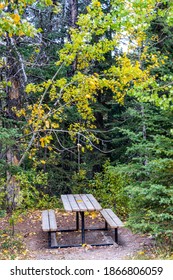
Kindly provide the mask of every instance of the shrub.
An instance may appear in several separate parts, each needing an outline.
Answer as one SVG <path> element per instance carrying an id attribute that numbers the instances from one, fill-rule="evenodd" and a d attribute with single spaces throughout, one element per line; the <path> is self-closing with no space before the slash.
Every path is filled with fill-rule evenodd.
<path id="1" fill-rule="evenodd" d="M 103 166 L 103 172 L 101 173 L 96 173 L 93 180 L 91 181 L 90 182 L 90 190 L 97 198 L 101 203 L 102 207 L 106 208 L 106 207 L 114 209 L 119 216 L 123 218 L 127 217 L 128 213 L 128 203 L 129 199 L 126 189 L 125 191 L 125 187 L 127 184 L 127 178 L 123 175 L 119 173 L 116 167 L 109 165 L 109 162 L 105 162 L 107 163 Z"/>

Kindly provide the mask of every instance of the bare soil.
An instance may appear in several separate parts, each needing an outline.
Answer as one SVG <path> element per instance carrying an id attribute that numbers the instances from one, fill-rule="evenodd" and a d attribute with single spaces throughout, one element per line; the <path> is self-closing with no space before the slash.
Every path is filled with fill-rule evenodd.
<path id="1" fill-rule="evenodd" d="M 15 226 L 15 233 L 21 235 L 27 251 L 26 259 L 44 260 L 113 260 L 118 259 L 120 260 L 133 258 L 135 255 L 146 254 L 152 246 L 152 241 L 148 236 L 133 234 L 127 227 L 120 228 L 118 233 L 119 239 L 119 244 L 114 243 L 113 245 L 105 246 L 90 246 L 90 244 L 99 244 L 112 242 L 114 238 L 114 230 L 102 231 L 93 231 L 95 230 L 86 231 L 86 244 L 82 247 L 74 247 L 50 249 L 48 247 L 48 237 L 47 233 L 43 232 L 41 226 L 41 211 L 34 211 L 20 217 L 19 221 Z M 75 228 L 75 214 L 71 213 L 67 213 L 57 209 L 56 214 L 57 223 L 59 229 Z M 58 244 L 81 244 L 81 231 L 75 231 L 73 232 L 57 232 L 57 238 Z M 85 215 L 85 224 L 86 228 L 104 228 L 104 221 L 99 212 Z M 4 229 L 8 222 L 4 219 L 0 219 L 0 229 Z"/>

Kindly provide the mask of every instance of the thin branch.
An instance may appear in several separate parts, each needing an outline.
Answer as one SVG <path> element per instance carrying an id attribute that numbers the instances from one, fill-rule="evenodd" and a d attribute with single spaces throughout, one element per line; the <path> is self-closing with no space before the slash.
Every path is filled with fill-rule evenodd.
<path id="1" fill-rule="evenodd" d="M 10 38 L 10 40 L 11 44 L 15 51 L 19 59 L 20 65 L 21 65 L 21 69 L 23 74 L 25 84 L 26 84 L 28 79 L 27 78 L 26 71 L 25 73 L 25 68 L 22 57 L 18 50 L 17 49 L 17 48 L 14 42 L 13 38 Z"/>
<path id="2" fill-rule="evenodd" d="M 112 152 L 116 150 L 114 149 L 108 151 L 105 151 L 101 149 L 95 145 L 93 143 L 90 139 L 83 134 L 79 133 L 79 135 L 80 135 L 88 141 L 92 147 L 93 147 L 97 150 L 105 154 L 111 153 Z M 84 141 L 80 140 L 80 141 L 84 143 Z"/>
<path id="3" fill-rule="evenodd" d="M 38 109 L 40 107 L 43 101 L 45 96 L 47 93 L 50 87 L 50 85 L 49 85 L 44 92 L 40 101 L 39 104 Z M 64 64 L 63 62 L 51 80 L 53 82 L 61 69 Z"/>
<path id="4" fill-rule="evenodd" d="M 20 160 L 18 164 L 18 166 L 21 166 L 22 163 L 25 158 L 33 143 L 35 139 L 36 135 L 36 133 L 33 133 L 33 135 L 25 151 Z"/>
<path id="5" fill-rule="evenodd" d="M 75 153 L 70 150 L 76 148 L 76 146 L 74 146 L 67 148 L 63 146 L 56 133 L 54 132 L 56 139 L 58 142 L 60 146 L 63 150 L 59 150 L 58 148 L 58 150 L 62 152 L 63 151 L 68 151 L 74 154 Z M 57 148 L 56 147 L 56 149 L 57 149 Z"/>

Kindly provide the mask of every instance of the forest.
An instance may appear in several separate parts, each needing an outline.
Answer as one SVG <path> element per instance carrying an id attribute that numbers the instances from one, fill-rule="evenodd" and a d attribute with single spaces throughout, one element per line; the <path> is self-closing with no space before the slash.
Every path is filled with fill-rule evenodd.
<path id="1" fill-rule="evenodd" d="M 7 217 L 14 236 L 14 228 L 21 214 L 32 210 L 54 208 L 60 207 L 60 195 L 74 193 L 91 193 L 101 202 L 103 207 L 111 207 L 134 233 L 149 234 L 156 240 L 158 248 L 163 248 L 170 257 L 173 252 L 173 100 L 173 2 L 167 0 L 41 0 L 0 0 L 0 219 Z M 11 233 L 0 228 L 0 245 L 2 250 L 4 242 Z"/>

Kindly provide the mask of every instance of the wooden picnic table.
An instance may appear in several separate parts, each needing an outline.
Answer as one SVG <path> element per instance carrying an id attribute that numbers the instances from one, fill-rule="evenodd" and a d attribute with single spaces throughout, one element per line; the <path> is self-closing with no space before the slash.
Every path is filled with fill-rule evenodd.
<path id="1" fill-rule="evenodd" d="M 102 207 L 92 194 L 68 194 L 66 195 L 61 195 L 61 198 L 65 211 L 70 212 L 76 212 L 76 230 L 79 230 L 79 213 L 81 216 L 81 226 L 82 240 L 82 244 L 85 244 L 85 217 L 84 213 L 87 212 L 99 211 L 102 210 Z"/>
<path id="2" fill-rule="evenodd" d="M 94 211 L 98 211 L 102 210 L 102 207 L 92 194 L 69 194 L 65 195 L 61 195 L 61 200 L 62 200 L 65 211 L 70 212 L 77 212 Z"/>
<path id="3" fill-rule="evenodd" d="M 62 200 L 65 211 L 70 212 L 76 212 L 76 229 L 63 228 L 65 229 L 58 229 L 58 227 L 54 210 L 44 210 L 42 213 L 42 227 L 43 231 L 48 232 L 48 240 L 49 248 L 60 248 L 73 247 L 77 247 L 85 245 L 85 231 L 90 230 L 88 231 L 97 230 L 108 230 L 108 224 L 110 228 L 115 230 L 115 242 L 118 243 L 118 228 L 123 226 L 123 223 L 121 221 L 111 209 L 103 209 L 99 203 L 92 194 L 69 194 L 65 195 L 61 195 L 61 200 Z M 66 244 L 62 245 L 58 244 L 56 237 L 56 232 L 62 232 L 79 231 L 79 214 L 81 217 L 81 231 L 82 243 L 78 244 Z M 92 212 L 98 210 L 103 217 L 105 221 L 105 228 L 88 228 L 90 229 L 85 228 L 85 212 Z M 97 244 L 89 244 L 92 246 L 102 246 L 113 245 L 112 241 L 109 243 L 105 243 Z"/>

